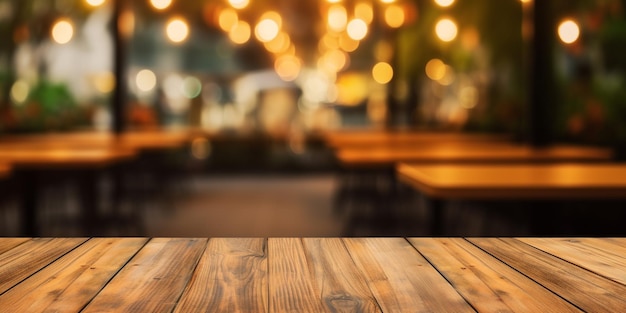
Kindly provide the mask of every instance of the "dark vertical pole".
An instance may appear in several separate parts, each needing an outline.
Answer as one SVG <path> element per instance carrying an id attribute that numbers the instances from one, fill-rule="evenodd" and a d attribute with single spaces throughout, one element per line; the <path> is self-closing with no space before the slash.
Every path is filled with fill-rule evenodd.
<path id="1" fill-rule="evenodd" d="M 125 104 L 126 96 L 125 73 L 126 58 L 125 43 L 125 39 L 121 31 L 120 19 L 124 11 L 124 0 L 114 0 L 113 3 L 114 8 L 113 12 L 113 21 L 114 55 L 114 66 L 115 88 L 112 100 L 112 106 L 111 110 L 113 123 L 112 127 L 115 134 L 119 134 L 123 132 L 125 128 Z"/>
<path id="2" fill-rule="evenodd" d="M 533 20 L 532 40 L 530 42 L 530 80 L 529 84 L 530 90 L 530 94 L 528 106 L 529 114 L 529 136 L 530 144 L 534 146 L 545 146 L 550 144 L 553 139 L 553 124 L 555 117 L 557 102 L 554 74 L 553 47 L 556 37 L 556 25 L 552 11 L 553 1 L 532 1 L 533 8 L 532 12 Z"/>

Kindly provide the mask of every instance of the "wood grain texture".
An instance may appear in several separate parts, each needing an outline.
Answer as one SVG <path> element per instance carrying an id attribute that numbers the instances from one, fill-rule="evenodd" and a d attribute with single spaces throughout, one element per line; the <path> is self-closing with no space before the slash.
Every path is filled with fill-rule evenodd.
<path id="1" fill-rule="evenodd" d="M 176 304 L 185 287 L 190 279 L 200 257 L 206 247 L 207 239 L 157 238 L 149 241 L 114 278 L 82 312 L 171 312 Z"/>
<path id="2" fill-rule="evenodd" d="M 75 248 L 87 240 L 84 238 L 35 238 L 23 243 L 8 251 L 0 255 L 0 294 L 2 294 L 15 285 L 42 268 L 46 266 L 61 256 Z"/>
<path id="3" fill-rule="evenodd" d="M 331 312 L 380 312 L 380 309 L 367 285 L 363 276 L 356 268 L 342 240 L 338 238 L 304 238 L 303 243 L 315 287 L 321 294 L 321 300 L 326 309 Z"/>
<path id="4" fill-rule="evenodd" d="M 621 312 L 626 306 L 626 298 L 622 295 L 626 295 L 626 286 L 607 279 L 533 247 L 516 239 L 508 238 L 503 239 L 491 238 L 471 238 L 470 241 L 497 258 L 585 311 L 592 312 Z"/>
<path id="5" fill-rule="evenodd" d="M 175 312 L 268 312 L 267 269 L 267 241 L 263 239 L 231 238 L 216 238 L 210 239 L 206 249 L 199 262 L 190 282 L 180 300 Z"/>
<path id="6" fill-rule="evenodd" d="M 475 246 L 464 239 L 458 238 L 441 238 L 437 239 L 427 238 L 410 238 L 409 240 L 421 253 L 454 287 L 478 312 L 580 312 L 580 310 L 564 300 Z"/>
<path id="7" fill-rule="evenodd" d="M 520 240 L 537 248 L 572 263 L 620 283 L 626 285 L 626 238 L 618 238 L 612 239 L 617 245 L 608 240 L 600 238 L 564 238 L 560 239 L 550 238 L 520 238 Z"/>
<path id="8" fill-rule="evenodd" d="M 351 238 L 344 241 L 357 267 L 364 275 L 377 301 L 384 312 L 475 312 L 472 308 L 453 288 L 404 238 Z"/>
<path id="9" fill-rule="evenodd" d="M 6 252 L 7 251 L 12 249 L 16 247 L 21 244 L 30 240 L 29 238 L 2 238 L 2 240 L 0 240 L 0 255 Z"/>
<path id="10" fill-rule="evenodd" d="M 148 239 L 131 239 L 97 238 L 89 240 L 33 275 L 21 283 L 0 296 L 0 308 L 9 308 L 13 312 L 78 312 L 90 301 L 122 267 L 143 245 Z"/>
<path id="11" fill-rule="evenodd" d="M 269 238 L 268 243 L 269 267 L 269 307 L 271 312 L 323 312 L 327 311 L 322 304 L 321 296 L 321 292 L 313 287 L 313 279 L 309 271 L 309 265 L 303 248 L 301 239 L 293 238 Z"/>

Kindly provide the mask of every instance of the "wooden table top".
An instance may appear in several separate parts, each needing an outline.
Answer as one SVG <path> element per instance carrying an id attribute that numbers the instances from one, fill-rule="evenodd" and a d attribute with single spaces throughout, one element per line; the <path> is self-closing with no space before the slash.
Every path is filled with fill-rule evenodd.
<path id="1" fill-rule="evenodd" d="M 117 163 L 121 161 L 128 160 L 136 156 L 136 152 L 130 149 L 102 148 L 93 148 L 85 149 L 48 147 L 42 146 L 29 146 L 27 147 L 13 147 L 10 149 L 0 149 L 0 162 L 7 163 L 16 168 L 39 169 L 58 169 L 105 166 Z"/>
<path id="2" fill-rule="evenodd" d="M 170 238 L 1 238 L 0 243 L 0 307 L 19 312 L 233 312 L 330 312 L 347 311 L 370 312 L 582 312 L 622 312 L 626 305 L 626 239 L 604 238 L 545 239 L 541 238 L 369 238 L 222 238 L 200 239 Z"/>
<path id="3" fill-rule="evenodd" d="M 389 167 L 401 162 L 428 163 L 482 163 L 486 162 L 493 163 L 548 162 L 588 162 L 609 161 L 612 157 L 612 152 L 608 149 L 590 147 L 558 145 L 542 148 L 535 148 L 530 146 L 501 143 L 482 143 L 478 145 L 469 145 L 465 144 L 433 145 L 410 148 L 382 147 L 338 149 L 335 154 L 340 163 L 345 167 Z"/>
<path id="4" fill-rule="evenodd" d="M 430 165 L 418 164 L 399 164 L 397 170 L 399 179 L 430 196 L 445 198 L 480 199 L 579 199 L 626 198 L 626 164 L 601 163 L 599 164 L 499 164 L 493 165 L 461 164 Z"/>
<path id="5" fill-rule="evenodd" d="M 481 133 L 446 132 L 424 131 L 401 131 L 379 130 L 359 130 L 357 131 L 341 131 L 327 132 L 323 134 L 323 138 L 328 146 L 336 149 L 347 148 L 365 148 L 374 146 L 390 146 L 394 147 L 411 146 L 427 144 L 429 145 L 443 143 L 470 143 L 493 142 L 505 142 L 511 139 L 506 135 Z"/>
<path id="6" fill-rule="evenodd" d="M 192 132 L 184 131 L 151 130 L 147 131 L 131 131 L 118 135 L 108 132 L 97 132 L 93 131 L 24 135 L 13 135 L 0 138 L 0 149 L 6 149 L 14 147 L 28 147 L 33 145 L 37 145 L 41 147 L 58 148 L 78 148 L 82 149 L 105 148 L 113 147 L 134 150 L 151 150 L 179 148 L 192 140 L 193 136 Z"/>

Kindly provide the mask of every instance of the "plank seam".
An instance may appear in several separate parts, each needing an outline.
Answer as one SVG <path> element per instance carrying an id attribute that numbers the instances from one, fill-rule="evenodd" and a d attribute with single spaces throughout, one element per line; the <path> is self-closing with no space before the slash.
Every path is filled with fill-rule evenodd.
<path id="1" fill-rule="evenodd" d="M 367 279 L 364 278 L 364 273 L 361 271 L 359 269 L 350 250 L 346 245 L 345 241 L 346 239 L 345 238 L 341 238 L 340 240 L 344 249 L 345 249 L 349 256 L 354 266 L 355 271 L 359 273 L 359 277 L 364 285 L 366 285 L 370 293 L 371 298 L 373 299 L 375 303 L 378 308 L 379 312 L 383 312 L 382 307 L 379 301 L 376 297 Z"/>
<path id="2" fill-rule="evenodd" d="M 212 238 L 208 238 L 202 251 L 197 259 L 189 276 L 185 283 L 185 287 L 183 288 L 182 289 L 175 301 L 175 303 L 170 311 L 170 312 L 174 312 L 180 303 L 180 300 L 185 293 L 188 288 L 190 288 L 189 284 L 192 279 L 193 278 L 196 271 L 200 262 L 208 247 L 208 245 Z"/>

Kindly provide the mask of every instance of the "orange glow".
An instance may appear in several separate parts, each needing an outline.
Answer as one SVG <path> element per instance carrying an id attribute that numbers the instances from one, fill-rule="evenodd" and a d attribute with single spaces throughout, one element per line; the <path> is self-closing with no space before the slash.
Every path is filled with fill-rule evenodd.
<path id="1" fill-rule="evenodd" d="M 426 64 L 425 71 L 426 75 L 431 79 L 437 81 L 441 80 L 445 76 L 446 70 L 446 66 L 444 62 L 439 59 L 432 59 Z"/>
<path id="2" fill-rule="evenodd" d="M 360 2 L 355 5 L 354 12 L 354 16 L 364 21 L 368 24 L 372 23 L 373 17 L 373 8 L 371 4 L 366 2 Z"/>
<path id="3" fill-rule="evenodd" d="M 390 82 L 393 77 L 394 72 L 392 66 L 389 64 L 385 62 L 379 62 L 373 67 L 372 71 L 372 75 L 375 81 L 380 84 L 386 84 Z"/>
<path id="4" fill-rule="evenodd" d="M 448 7 L 452 5 L 455 1 L 453 0 L 435 0 L 435 3 L 440 6 L 443 7 Z"/>
<path id="5" fill-rule="evenodd" d="M 342 34 L 339 38 L 339 48 L 347 52 L 352 52 L 358 49 L 359 45 L 359 41 L 353 39 L 349 37 L 350 36 L 346 33 L 342 33 Z"/>
<path id="6" fill-rule="evenodd" d="M 248 42 L 251 36 L 251 29 L 249 24 L 243 21 L 239 21 L 235 26 L 230 29 L 229 33 L 229 37 L 232 42 L 236 44 L 244 44 L 244 43 Z"/>
<path id="7" fill-rule="evenodd" d="M 389 27 L 394 28 L 398 28 L 402 26 L 404 24 L 405 20 L 405 13 L 402 7 L 398 5 L 391 5 L 386 8 L 384 18 L 385 16 L 385 21 Z"/>
<path id="8" fill-rule="evenodd" d="M 93 7 L 97 7 L 103 5 L 105 2 L 105 0 L 85 0 L 85 2 L 89 5 Z"/>
<path id="9" fill-rule="evenodd" d="M 277 59 L 274 64 L 276 73 L 285 81 L 291 81 L 295 80 L 298 76 L 302 67 L 300 59 L 294 56 L 290 55 L 285 55 Z"/>
<path id="10" fill-rule="evenodd" d="M 272 40 L 264 44 L 265 48 L 270 52 L 277 54 L 283 53 L 287 51 L 291 45 L 291 41 L 289 35 L 284 32 L 279 32 L 277 36 Z"/>
<path id="11" fill-rule="evenodd" d="M 228 32 L 238 23 L 238 15 L 236 11 L 232 9 L 228 8 L 221 10 L 218 17 L 218 23 L 220 27 L 223 31 Z"/>
<path id="12" fill-rule="evenodd" d="M 238 9 L 243 9 L 247 7 L 249 5 L 250 1 L 248 0 L 228 0 L 228 1 L 233 8 Z"/>

